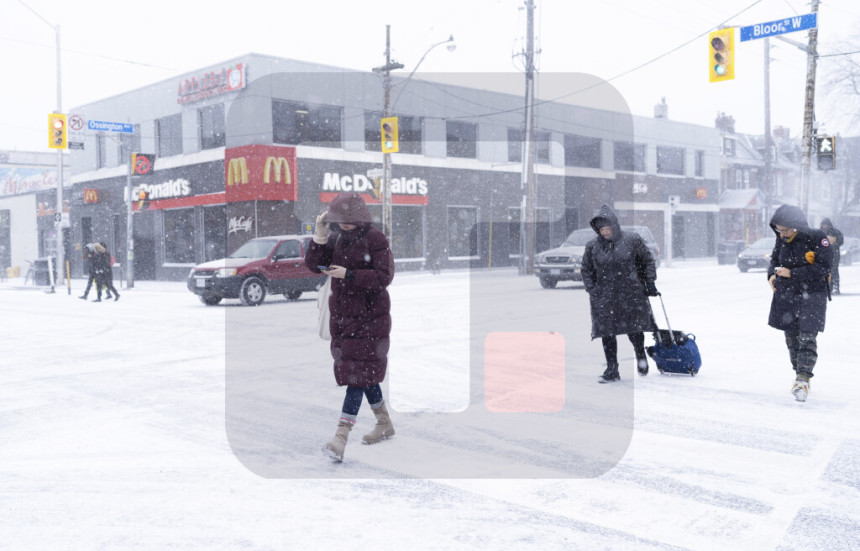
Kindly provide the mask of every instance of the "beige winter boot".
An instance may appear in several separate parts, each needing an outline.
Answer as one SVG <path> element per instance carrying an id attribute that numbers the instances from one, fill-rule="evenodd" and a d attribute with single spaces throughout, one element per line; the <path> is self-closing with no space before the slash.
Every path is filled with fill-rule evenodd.
<path id="1" fill-rule="evenodd" d="M 394 436 L 395 432 L 386 407 L 384 401 L 380 407 L 372 410 L 376 418 L 377 423 L 371 432 L 363 436 L 362 440 L 363 444 L 375 444 Z"/>
<path id="2" fill-rule="evenodd" d="M 335 434 L 331 441 L 324 446 L 323 451 L 329 455 L 334 461 L 342 461 L 343 459 L 345 448 L 349 434 L 352 428 L 353 424 L 347 421 L 341 420 L 339 423 Z"/>

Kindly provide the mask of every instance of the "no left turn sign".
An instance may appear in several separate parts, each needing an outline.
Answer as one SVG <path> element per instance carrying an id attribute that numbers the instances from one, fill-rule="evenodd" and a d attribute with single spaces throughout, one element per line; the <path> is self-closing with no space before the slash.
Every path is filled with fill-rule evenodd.
<path id="1" fill-rule="evenodd" d="M 69 128 L 75 131 L 83 129 L 84 125 L 84 120 L 82 116 L 78 115 L 71 115 L 69 118 Z"/>

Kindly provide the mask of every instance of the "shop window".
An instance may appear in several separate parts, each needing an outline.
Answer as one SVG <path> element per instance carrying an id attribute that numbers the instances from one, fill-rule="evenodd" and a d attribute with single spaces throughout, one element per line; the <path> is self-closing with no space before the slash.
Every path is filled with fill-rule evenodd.
<path id="1" fill-rule="evenodd" d="M 522 252 L 521 249 L 522 245 L 521 240 L 521 208 L 509 208 L 507 211 L 507 216 L 510 247 L 510 257 L 520 257 Z"/>
<path id="2" fill-rule="evenodd" d="M 695 176 L 700 177 L 704 176 L 704 151 L 698 150 L 695 153 Z"/>
<path id="3" fill-rule="evenodd" d="M 588 168 L 601 168 L 601 140 L 598 138 L 569 134 L 565 134 L 564 139 L 564 150 L 565 166 L 570 166 Z"/>
<path id="4" fill-rule="evenodd" d="M 476 158 L 477 124 L 455 121 L 446 121 L 446 131 L 447 153 L 447 157 Z"/>
<path id="5" fill-rule="evenodd" d="M 640 172 L 645 172 L 645 144 L 640 144 L 629 142 L 614 142 L 614 169 L 617 171 Z"/>
<path id="6" fill-rule="evenodd" d="M 11 211 L 7 209 L 3 210 L 0 210 L 0 270 L 5 270 L 6 268 L 11 266 Z"/>
<path id="7" fill-rule="evenodd" d="M 194 209 L 189 208 L 185 209 L 163 210 L 164 260 L 166 264 L 187 264 L 192 265 L 195 263 L 194 246 L 195 238 Z"/>
<path id="8" fill-rule="evenodd" d="M 107 137 L 103 134 L 96 134 L 96 164 L 97 168 L 102 168 L 107 167 Z"/>
<path id="9" fill-rule="evenodd" d="M 508 162 L 522 162 L 523 158 L 524 132 L 520 129 L 508 128 Z M 536 131 L 534 135 L 535 143 L 535 163 L 549 164 L 550 160 L 550 133 L 543 131 Z"/>
<path id="10" fill-rule="evenodd" d="M 182 118 L 181 114 L 161 118 L 156 120 L 156 139 L 157 155 L 160 157 L 166 157 L 183 154 L 182 133 Z"/>
<path id="11" fill-rule="evenodd" d="M 272 100 L 273 124 L 273 143 L 293 145 L 304 144 L 322 147 L 341 147 L 342 142 L 341 135 L 342 116 L 340 108 L 276 100 Z"/>
<path id="12" fill-rule="evenodd" d="M 398 116 L 399 153 L 422 154 L 422 137 L 423 119 L 419 117 L 403 116 Z M 380 121 L 383 113 L 376 111 L 365 111 L 365 150 L 381 152 L 381 136 Z"/>
<path id="13" fill-rule="evenodd" d="M 222 205 L 203 207 L 204 262 L 223 258 L 227 256 L 227 229 L 226 206 Z"/>
<path id="14" fill-rule="evenodd" d="M 200 133 L 200 145 L 201 149 L 209 149 L 226 146 L 226 139 L 224 103 L 214 105 L 205 107 L 198 110 L 198 125 Z"/>
<path id="15" fill-rule="evenodd" d="M 424 257 L 424 243 L 423 218 L 424 208 L 419 206 L 408 206 L 394 205 L 392 209 L 392 251 L 396 259 L 420 259 Z"/>
<path id="16" fill-rule="evenodd" d="M 448 255 L 449 259 L 477 258 L 478 254 L 477 240 L 477 207 L 448 207 Z"/>
<path id="17" fill-rule="evenodd" d="M 685 165 L 684 161 L 685 151 L 683 148 L 657 146 L 657 173 L 680 175 L 685 175 Z"/>

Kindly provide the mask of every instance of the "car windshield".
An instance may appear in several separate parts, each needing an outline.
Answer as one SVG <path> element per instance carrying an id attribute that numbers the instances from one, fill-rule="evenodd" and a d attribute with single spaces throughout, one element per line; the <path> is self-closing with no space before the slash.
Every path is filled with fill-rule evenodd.
<path id="1" fill-rule="evenodd" d="M 593 229 L 587 228 L 573 231 L 568 237 L 563 244 L 562 247 L 579 246 L 584 246 L 592 239 L 596 237 L 596 233 Z"/>
<path id="2" fill-rule="evenodd" d="M 773 249 L 775 241 L 773 237 L 765 237 L 767 238 L 762 238 L 758 240 L 748 247 L 751 249 L 758 249 L 769 250 Z"/>
<path id="3" fill-rule="evenodd" d="M 277 240 L 271 239 L 255 239 L 247 242 L 241 246 L 233 253 L 228 258 L 249 258 L 253 259 L 266 258 L 271 252 L 274 247 L 277 243 Z"/>

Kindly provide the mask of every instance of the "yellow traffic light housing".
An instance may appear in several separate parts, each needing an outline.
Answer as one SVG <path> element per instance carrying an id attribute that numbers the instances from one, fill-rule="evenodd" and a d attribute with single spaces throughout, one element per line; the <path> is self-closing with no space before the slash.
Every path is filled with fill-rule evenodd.
<path id="1" fill-rule="evenodd" d="M 49 148 L 56 149 L 67 149 L 67 122 L 65 114 L 53 113 L 48 115 Z"/>
<path id="2" fill-rule="evenodd" d="M 722 29 L 709 33 L 709 81 L 714 82 L 734 79 L 734 27 Z"/>
<path id="3" fill-rule="evenodd" d="M 381 119 L 381 148 L 383 153 L 394 153 L 399 151 L 398 122 L 398 118 L 396 117 L 386 117 Z"/>

